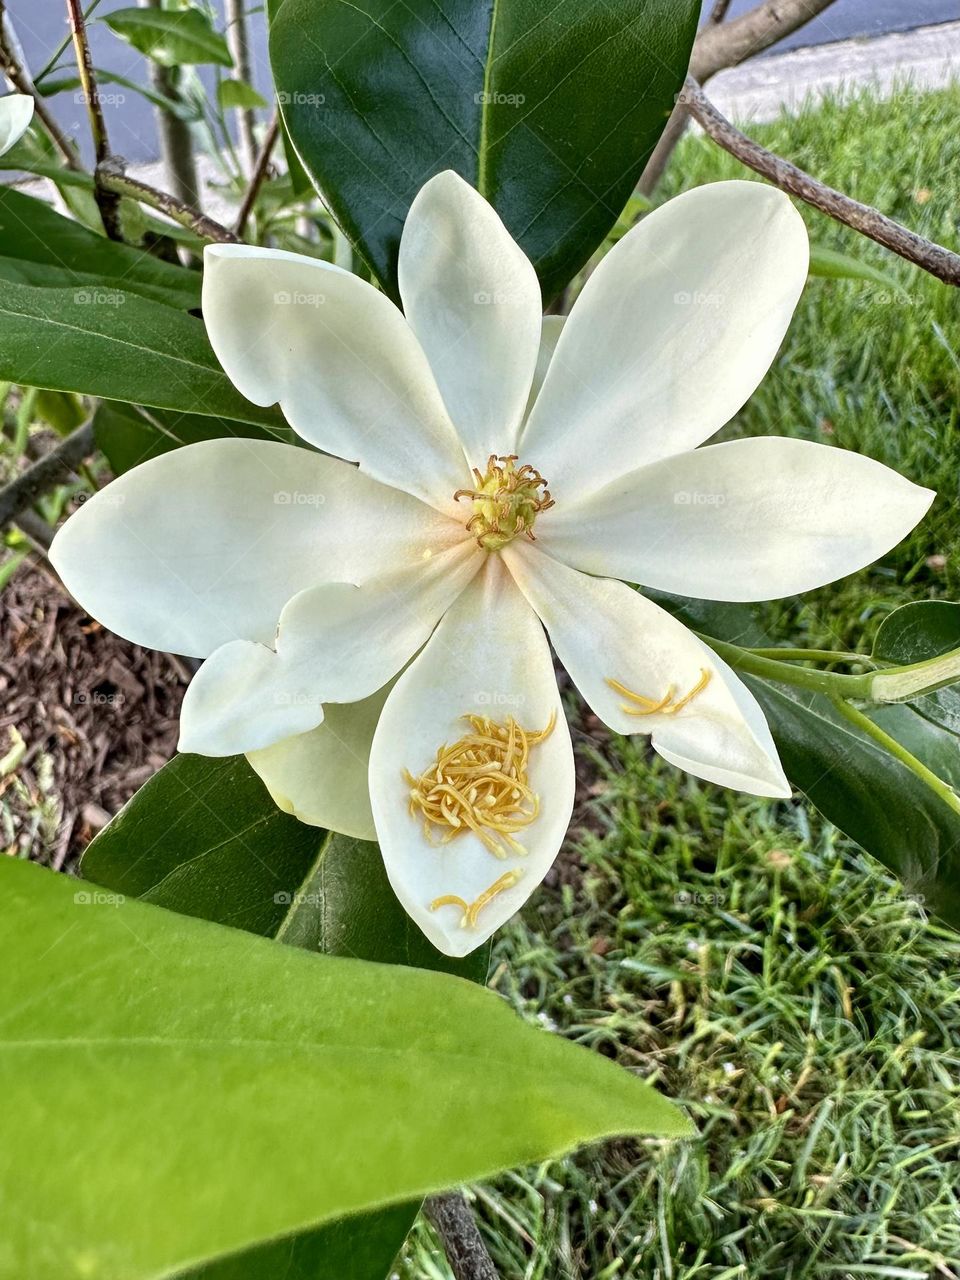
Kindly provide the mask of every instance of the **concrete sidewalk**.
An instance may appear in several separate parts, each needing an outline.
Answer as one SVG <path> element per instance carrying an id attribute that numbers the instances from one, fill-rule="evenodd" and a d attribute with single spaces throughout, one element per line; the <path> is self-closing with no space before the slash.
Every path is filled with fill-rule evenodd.
<path id="1" fill-rule="evenodd" d="M 870 39 L 842 41 L 759 58 L 717 74 L 708 85 L 709 96 L 724 113 L 741 124 L 773 119 L 783 110 L 791 113 L 807 101 L 815 102 L 839 90 L 871 85 L 882 95 L 888 95 L 895 84 L 908 82 L 920 90 L 939 88 L 960 77 L 960 20 Z"/>

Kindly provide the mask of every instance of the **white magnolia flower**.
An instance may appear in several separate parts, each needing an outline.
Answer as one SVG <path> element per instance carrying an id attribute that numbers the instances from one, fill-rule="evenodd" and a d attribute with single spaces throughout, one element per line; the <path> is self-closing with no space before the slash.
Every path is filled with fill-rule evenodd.
<path id="1" fill-rule="evenodd" d="M 29 95 L 9 94 L 0 98 L 0 157 L 10 150 L 26 131 L 32 118 L 34 107 L 33 99 Z"/>
<path id="2" fill-rule="evenodd" d="M 271 441 L 215 440 L 170 452 L 120 477 L 67 521 L 51 552 L 64 581 L 92 615 L 132 642 L 206 659 L 184 700 L 180 749 L 214 756 L 245 752 L 279 805 L 304 821 L 379 840 L 392 886 L 409 913 L 442 952 L 461 956 L 480 944 L 523 903 L 551 866 L 567 827 L 574 799 L 574 762 L 546 634 L 591 709 L 615 732 L 646 734 L 665 759 L 707 780 L 769 797 L 790 793 L 760 706 L 734 673 L 686 627 L 619 579 L 695 597 L 748 602 L 803 592 L 861 568 L 898 542 L 923 515 L 933 495 L 873 461 L 836 448 L 773 437 L 701 447 L 749 398 L 776 354 L 805 280 L 809 253 L 803 222 L 783 194 L 755 183 L 727 182 L 692 190 L 647 217 L 602 260 L 566 320 L 543 319 L 536 274 L 489 204 L 450 171 L 423 187 L 408 215 L 398 255 L 403 313 L 377 289 L 335 266 L 284 252 L 236 245 L 207 248 L 202 309 L 215 352 L 238 389 L 259 406 L 278 402 L 298 435 L 330 456 Z"/>

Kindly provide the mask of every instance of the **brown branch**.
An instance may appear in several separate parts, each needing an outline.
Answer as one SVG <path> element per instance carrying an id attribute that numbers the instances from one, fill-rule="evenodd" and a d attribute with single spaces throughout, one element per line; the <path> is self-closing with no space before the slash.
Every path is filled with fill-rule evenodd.
<path id="1" fill-rule="evenodd" d="M 0 70 L 17 91 L 33 99 L 35 113 L 68 168 L 78 171 L 82 170 L 82 166 L 70 141 L 60 128 L 30 76 L 20 61 L 15 39 L 3 1 L 0 0 Z"/>
<path id="2" fill-rule="evenodd" d="M 205 215 L 199 213 L 177 198 L 128 175 L 104 170 L 100 175 L 100 180 L 107 189 L 121 195 L 130 197 L 164 213 L 173 220 L 193 231 L 202 239 L 222 243 L 234 243 L 239 238 L 226 227 Z"/>
<path id="3" fill-rule="evenodd" d="M 266 175 L 272 152 L 276 144 L 279 132 L 279 118 L 276 112 L 269 125 L 257 160 L 238 213 L 234 229 L 237 236 L 242 237 L 248 220 L 252 211 L 257 195 Z"/>
<path id="4" fill-rule="evenodd" d="M 83 424 L 0 491 L 0 529 L 14 519 L 24 527 L 23 516 L 44 492 L 67 479 L 94 450 L 95 444 L 92 420 Z"/>
<path id="5" fill-rule="evenodd" d="M 922 237 L 873 208 L 836 191 L 782 158 L 767 150 L 735 128 L 710 101 L 693 78 L 688 76 L 682 96 L 683 106 L 716 144 L 779 188 L 882 245 L 946 283 L 960 287 L 960 255 Z"/>
<path id="6" fill-rule="evenodd" d="M 499 1280 L 498 1273 L 481 1237 L 469 1205 L 460 1193 L 454 1192 L 431 1197 L 424 1202 L 424 1212 L 437 1232 L 456 1280 Z"/>
<path id="7" fill-rule="evenodd" d="M 699 31 L 692 50 L 689 74 L 702 84 L 717 72 L 762 52 L 804 25 L 836 0 L 765 0 L 754 9 L 734 20 L 723 23 L 730 0 L 718 0 L 708 20 Z M 679 100 L 647 164 L 639 182 L 639 191 L 646 196 L 652 195 L 688 125 L 689 117 Z"/>
<path id="8" fill-rule="evenodd" d="M 119 166 L 122 170 L 122 162 L 112 154 L 102 108 L 86 31 L 84 14 L 80 0 L 66 0 L 77 64 L 84 100 L 88 115 L 95 152 L 94 195 L 108 239 L 123 241 L 120 217 L 120 196 L 104 186 L 101 175 L 104 168 Z"/>

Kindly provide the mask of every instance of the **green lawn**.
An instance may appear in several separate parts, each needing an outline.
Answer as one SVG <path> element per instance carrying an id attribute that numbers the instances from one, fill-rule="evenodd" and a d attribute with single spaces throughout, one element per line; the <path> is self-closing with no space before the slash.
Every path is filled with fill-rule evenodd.
<path id="1" fill-rule="evenodd" d="M 763 802 L 703 785 L 650 758 L 635 742 L 603 740 L 589 721 L 578 743 L 596 771 L 589 823 L 552 887 L 541 890 L 497 946 L 492 984 L 522 1012 L 654 1078 L 689 1106 L 702 1137 L 680 1145 L 617 1143 L 474 1190 L 475 1206 L 504 1280 L 701 1280 L 960 1276 L 960 937 L 928 921 L 886 873 L 804 805 Z M 769 606 L 768 621 L 778 637 L 806 645 L 858 646 L 896 604 L 933 595 L 960 598 L 956 504 L 960 456 L 960 295 L 820 216 L 808 214 L 815 241 L 859 256 L 895 276 L 906 296 L 870 283 L 811 281 L 774 371 L 728 432 L 799 435 L 871 454 L 941 493 L 931 518 L 882 564 L 804 599 Z M 754 131 L 761 140 L 832 183 L 939 241 L 956 246 L 960 213 L 960 89 L 921 96 L 906 90 L 886 104 L 862 96 Z M 744 174 L 703 140 L 689 138 L 679 154 L 665 190 Z M 405 1280 L 449 1280 L 450 1273 L 426 1226 L 420 1225 L 397 1272 Z"/>

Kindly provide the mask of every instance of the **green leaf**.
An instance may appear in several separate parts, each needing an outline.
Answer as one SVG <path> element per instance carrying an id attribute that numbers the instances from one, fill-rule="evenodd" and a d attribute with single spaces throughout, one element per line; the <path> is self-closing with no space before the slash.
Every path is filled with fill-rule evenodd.
<path id="1" fill-rule="evenodd" d="M 433 0 L 387 5 L 374 0 L 317 4 L 315 0 L 285 0 L 273 13 L 270 49 L 280 108 L 297 153 L 341 224 L 387 290 L 396 295 L 396 252 L 406 212 L 422 183 L 442 169 L 455 169 L 493 203 L 537 268 L 547 299 L 560 290 L 586 261 L 616 222 L 667 120 L 684 77 L 700 9 L 698 0 Z"/>
<path id="2" fill-rule="evenodd" d="M 670 1102 L 603 1057 L 521 1022 L 496 995 L 453 976 L 306 952 L 97 890 L 25 862 L 0 861 L 0 970 L 19 974 L 0 1027 L 0 1088 L 4 1101 L 4 1140 L 0 1153 L 1 1280 L 151 1280 L 269 1240 L 558 1155 L 577 1144 L 623 1133 L 686 1136 L 691 1128 Z"/>
<path id="3" fill-rule="evenodd" d="M 889 300 L 894 302 L 903 297 L 904 291 L 902 286 L 893 274 L 879 269 L 852 256 L 839 251 L 811 244 L 809 271 L 810 275 L 826 278 L 855 279 L 879 285 L 893 295 Z"/>
<path id="4" fill-rule="evenodd" d="M 94 417 L 94 429 L 97 445 L 107 458 L 115 476 L 177 447 L 215 438 L 272 439 L 298 445 L 298 439 L 290 429 L 273 429 L 215 417 L 148 409 L 103 401 L 98 407 Z"/>
<path id="5" fill-rule="evenodd" d="M 489 960 L 489 946 L 462 960 L 451 960 L 434 949 L 401 908 L 388 884 L 378 846 L 310 827 L 279 811 L 243 757 L 219 760 L 179 755 L 148 782 L 90 845 L 81 861 L 84 877 L 119 893 L 134 895 L 170 909 L 273 937 L 304 949 L 357 958 L 440 970 L 484 982 Z M 380 1210 L 273 1245 L 244 1253 L 241 1260 L 202 1268 L 194 1280 L 251 1280 L 255 1277 L 287 1279 L 291 1248 L 303 1261 L 305 1277 L 335 1276 L 340 1280 L 382 1280 L 414 1221 L 420 1204 L 416 1203 Z"/>
<path id="6" fill-rule="evenodd" d="M 202 118 L 202 110 L 198 104 L 157 92 L 150 85 L 138 83 L 134 80 L 98 66 L 94 71 L 97 83 L 101 88 L 101 100 L 106 100 L 107 105 L 123 106 L 124 96 L 104 94 L 101 87 L 105 84 L 113 84 L 137 94 L 158 107 L 189 123 L 199 122 Z M 62 92 L 75 92 L 83 87 L 81 79 L 75 75 L 67 75 L 54 78 L 46 78 L 40 87 L 43 96 L 48 98 Z"/>
<path id="7" fill-rule="evenodd" d="M 277 410 L 258 408 L 237 392 L 218 364 L 200 320 L 186 313 L 141 297 L 109 282 L 98 287 L 54 288 L 7 283 L 0 294 L 0 379 L 48 389 L 78 392 L 113 400 L 282 428 L 285 423 Z"/>
<path id="8" fill-rule="evenodd" d="M 152 60 L 164 66 L 215 64 L 232 67 L 232 58 L 224 37 L 215 31 L 208 16 L 194 7 L 175 10 L 132 8 L 114 10 L 100 19 L 116 34 Z"/>
<path id="9" fill-rule="evenodd" d="M 222 79 L 218 86 L 218 100 L 221 110 L 236 109 L 250 109 L 265 108 L 269 105 L 264 98 L 248 83 L 239 79 Z"/>
<path id="10" fill-rule="evenodd" d="M 0 187 L 0 254 L 6 263 L 3 278 L 49 287 L 95 285 L 102 288 L 111 284 L 130 292 L 183 309 L 200 307 L 200 274 L 156 258 L 142 250 L 111 241 L 53 210 L 48 204 L 7 187 Z M 20 263 L 20 274 L 16 274 L 16 263 Z"/>
<path id="11" fill-rule="evenodd" d="M 880 662 L 907 665 L 938 657 L 960 648 L 960 603 L 930 600 L 907 604 L 893 611 L 881 624 L 875 639 L 872 656 Z M 910 703 L 920 715 L 956 735 L 960 735 L 960 686 L 953 685 L 918 698 Z"/>

